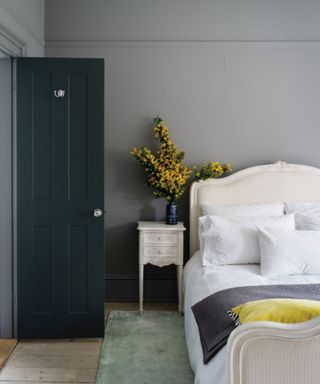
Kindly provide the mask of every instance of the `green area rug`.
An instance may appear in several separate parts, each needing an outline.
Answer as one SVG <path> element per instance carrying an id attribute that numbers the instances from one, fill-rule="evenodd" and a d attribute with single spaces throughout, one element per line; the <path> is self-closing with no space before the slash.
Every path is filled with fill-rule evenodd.
<path id="1" fill-rule="evenodd" d="M 146 311 L 142 316 L 137 312 L 118 312 L 112 311 L 109 316 L 106 329 L 106 334 L 102 349 L 96 384 L 193 384 L 194 376 L 189 364 L 185 341 L 183 317 L 178 312 Z"/>

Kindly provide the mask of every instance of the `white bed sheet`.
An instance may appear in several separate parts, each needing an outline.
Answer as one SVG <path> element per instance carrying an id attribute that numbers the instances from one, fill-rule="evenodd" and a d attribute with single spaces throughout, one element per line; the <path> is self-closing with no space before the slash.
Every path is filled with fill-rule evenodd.
<path id="1" fill-rule="evenodd" d="M 203 356 L 197 324 L 190 308 L 196 303 L 209 295 L 222 290 L 238 286 L 253 285 L 280 284 L 297 284 L 320 283 L 320 275 L 308 275 L 285 276 L 274 278 L 261 277 L 260 273 L 260 269 L 259 265 L 235 265 L 202 267 L 199 250 L 188 262 L 184 269 L 184 304 L 186 340 L 189 356 L 191 366 L 195 374 L 195 384 L 227 384 L 226 347 L 222 348 L 212 360 L 206 365 L 203 364 Z"/>

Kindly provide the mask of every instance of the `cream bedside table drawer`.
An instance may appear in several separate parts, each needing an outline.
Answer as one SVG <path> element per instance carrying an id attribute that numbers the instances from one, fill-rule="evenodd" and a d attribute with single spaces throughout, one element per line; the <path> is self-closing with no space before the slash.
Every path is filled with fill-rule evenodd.
<path id="1" fill-rule="evenodd" d="M 150 264 L 161 267 L 173 264 L 177 265 L 177 277 L 178 287 L 179 305 L 178 309 L 182 312 L 182 282 L 183 260 L 183 236 L 185 229 L 184 225 L 180 222 L 176 225 L 168 225 L 162 222 L 138 222 L 139 240 L 139 292 L 140 312 L 143 313 L 143 284 L 144 264 Z"/>
<path id="2" fill-rule="evenodd" d="M 179 263 L 178 256 L 178 251 L 177 247 L 164 246 L 160 247 L 160 246 L 156 247 L 148 246 L 149 247 L 144 247 L 144 253 L 143 258 L 144 264 L 151 263 L 149 264 L 155 265 L 161 267 L 166 266 L 172 264 L 177 264 Z"/>
<path id="3" fill-rule="evenodd" d="M 178 244 L 178 234 L 172 233 L 147 232 L 149 233 L 143 233 L 143 243 L 146 245 L 171 244 L 174 245 Z"/>
<path id="4" fill-rule="evenodd" d="M 150 257 L 175 257 L 175 259 L 178 255 L 178 251 L 177 247 L 163 246 L 145 246 L 144 249 L 143 253 L 143 257 L 144 259 Z"/>

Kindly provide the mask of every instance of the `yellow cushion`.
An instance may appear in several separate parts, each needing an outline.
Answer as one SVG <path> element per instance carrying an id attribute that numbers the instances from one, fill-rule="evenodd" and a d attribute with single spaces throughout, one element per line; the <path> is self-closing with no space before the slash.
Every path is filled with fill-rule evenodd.
<path id="1" fill-rule="evenodd" d="M 296 299 L 265 299 L 267 300 L 253 301 L 238 306 L 232 309 L 230 312 L 231 317 L 236 321 L 236 325 L 254 321 L 269 321 L 285 323 L 297 323 L 306 321 L 314 318 L 320 316 L 320 301 Z"/>

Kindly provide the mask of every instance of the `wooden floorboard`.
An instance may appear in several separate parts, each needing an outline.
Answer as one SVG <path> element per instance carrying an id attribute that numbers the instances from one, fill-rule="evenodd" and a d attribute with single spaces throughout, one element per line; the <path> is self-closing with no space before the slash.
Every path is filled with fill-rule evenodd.
<path id="1" fill-rule="evenodd" d="M 23 340 L 19 342 L 5 365 L 0 371 L 0 384 L 36 384 L 41 383 L 45 384 L 60 383 L 68 384 L 83 383 L 95 383 L 95 381 L 103 339 L 95 338 L 89 339 L 53 339 L 31 340 Z M 138 303 L 107 303 L 105 307 L 106 319 L 111 310 L 137 311 L 139 308 Z M 177 310 L 177 303 L 144 303 L 144 310 Z"/>
<path id="2" fill-rule="evenodd" d="M 5 366 L 1 373 L 1 380 L 13 381 L 29 381 L 40 382 L 44 381 L 49 382 L 55 382 L 86 383 L 94 383 L 96 376 L 96 369 L 88 368 L 14 368 Z"/>
<path id="3" fill-rule="evenodd" d="M 4 339 L 0 339 L 0 370 L 5 363 L 14 349 L 17 343 L 17 340 L 13 339 L 8 339 L 10 340 Z"/>
<path id="4" fill-rule="evenodd" d="M 101 345 L 102 339 L 94 339 L 94 342 L 90 339 L 82 339 L 82 341 L 76 340 L 48 340 L 44 341 L 40 340 L 24 340 L 18 343 L 14 355 L 24 355 L 28 354 L 41 355 L 43 356 L 48 355 L 67 355 L 71 354 L 76 355 L 84 355 L 86 356 L 91 355 L 98 356 L 100 352 Z"/>
<path id="5" fill-rule="evenodd" d="M 63 358 L 57 354 L 45 354 L 41 355 L 33 353 L 35 354 L 14 354 L 10 359 L 5 367 L 16 368 L 35 368 L 39 367 L 46 368 L 54 368 L 58 367 L 63 368 L 92 368 L 96 369 L 98 365 L 99 354 L 91 354 L 93 355 L 75 353 L 63 354 Z"/>
<path id="6" fill-rule="evenodd" d="M 47 384 L 58 383 L 60 382 L 54 381 L 55 382 L 49 381 L 25 381 L 21 380 L 17 381 L 4 381 L 0 380 L 1 384 L 37 384 L 41 383 L 42 384 Z M 66 382 L 64 381 L 60 383 L 66 384 L 75 384 L 75 382 Z M 92 384 L 90 383 L 89 383 L 87 384 Z"/>

